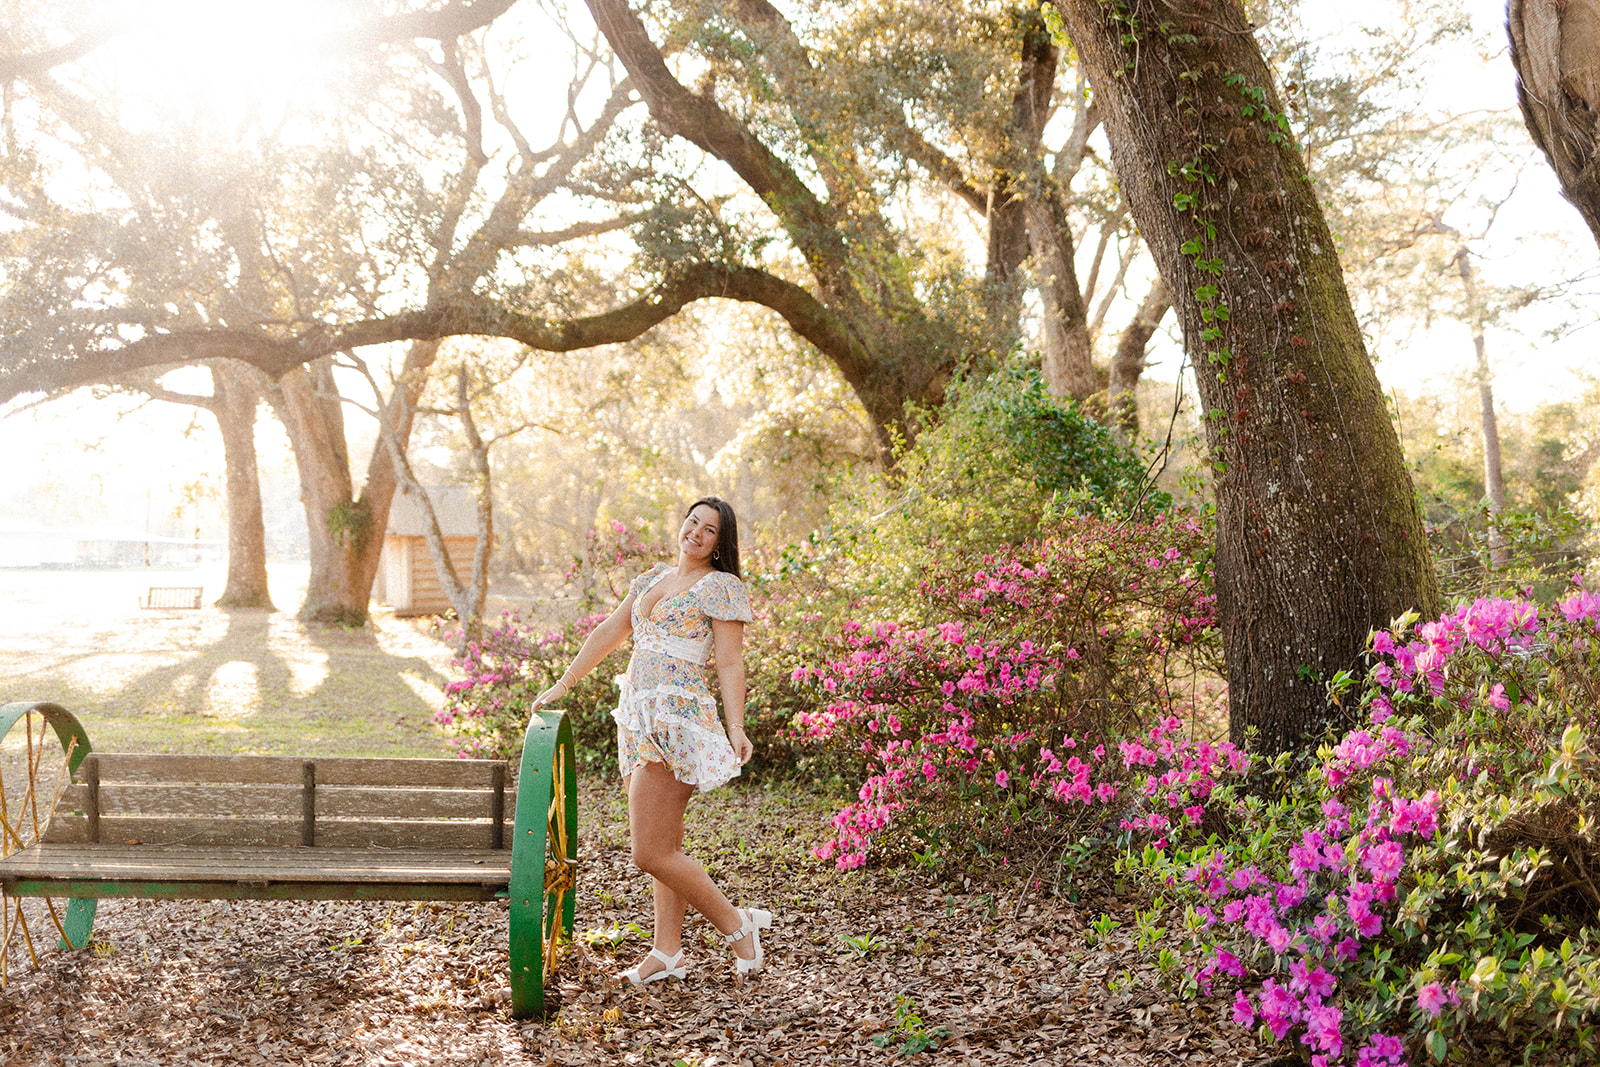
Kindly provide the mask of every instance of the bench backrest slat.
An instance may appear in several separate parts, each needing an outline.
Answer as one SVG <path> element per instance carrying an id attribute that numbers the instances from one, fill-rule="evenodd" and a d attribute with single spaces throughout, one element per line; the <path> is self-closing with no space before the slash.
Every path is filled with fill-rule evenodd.
<path id="1" fill-rule="evenodd" d="M 96 753 L 102 784 L 114 781 L 301 785 L 304 758 L 275 756 L 204 756 L 115 753 Z M 356 758 L 314 759 L 318 784 L 425 786 L 449 788 L 490 788 L 494 766 L 505 763 L 491 760 Z"/>
<path id="2" fill-rule="evenodd" d="M 196 816 L 225 814 L 229 816 L 301 819 L 303 787 L 278 785 L 138 785 L 113 783 L 100 786 L 99 809 L 101 817 L 124 815 Z M 488 790 L 458 790 L 427 788 L 366 788 L 322 784 L 319 777 L 315 797 L 316 819 L 386 818 L 490 820 L 494 795 Z M 78 783 L 62 791 L 58 808 L 67 812 L 87 811 L 87 786 Z M 507 790 L 507 810 L 514 810 L 515 791 Z"/>
<path id="3" fill-rule="evenodd" d="M 509 841 L 504 819 L 516 807 L 506 762 L 486 760 L 206 756 L 93 753 L 85 760 L 74 783 L 63 792 L 42 841 L 55 843 L 361 846 L 436 848 L 504 848 Z"/>

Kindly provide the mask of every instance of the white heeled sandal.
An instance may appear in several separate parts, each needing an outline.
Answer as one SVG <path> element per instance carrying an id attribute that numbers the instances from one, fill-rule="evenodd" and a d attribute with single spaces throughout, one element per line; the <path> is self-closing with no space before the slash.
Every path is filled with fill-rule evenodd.
<path id="1" fill-rule="evenodd" d="M 743 920 L 740 929 L 736 932 L 722 934 L 723 938 L 731 946 L 748 936 L 753 937 L 754 954 L 749 960 L 735 954 L 736 973 L 741 976 L 752 974 L 761 970 L 764 962 L 764 952 L 759 933 L 760 929 L 770 929 L 772 925 L 773 913 L 760 909 L 751 908 L 747 909 L 737 909 Z"/>
<path id="2" fill-rule="evenodd" d="M 686 979 L 688 968 L 681 966 L 684 954 L 682 950 L 672 956 L 668 956 L 653 947 L 646 959 L 654 959 L 663 964 L 663 968 L 641 978 L 640 971 L 642 963 L 616 975 L 635 987 L 657 981 L 663 981 L 671 978 Z"/>

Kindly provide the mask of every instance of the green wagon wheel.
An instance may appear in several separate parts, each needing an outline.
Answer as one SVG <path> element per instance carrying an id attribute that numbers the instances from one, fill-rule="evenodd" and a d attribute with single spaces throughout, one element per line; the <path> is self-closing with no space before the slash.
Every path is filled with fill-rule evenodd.
<path id="1" fill-rule="evenodd" d="M 0 706 L 0 860 L 37 844 L 47 827 L 57 801 L 91 748 L 83 726 L 67 711 L 54 703 L 20 702 Z M 0 896 L 0 987 L 7 982 L 11 968 L 25 959 L 38 966 L 40 949 L 52 936 L 63 946 L 80 947 L 87 943 L 96 905 L 94 899 L 60 899 L 15 896 L 8 892 Z"/>
<path id="2" fill-rule="evenodd" d="M 571 938 L 575 908 L 577 829 L 576 780 L 571 726 L 562 713 L 549 711 L 534 714 L 528 726 L 517 787 L 510 887 L 510 960 L 513 1015 L 520 1018 L 544 1013 L 545 988 L 553 976 L 562 940 Z"/>

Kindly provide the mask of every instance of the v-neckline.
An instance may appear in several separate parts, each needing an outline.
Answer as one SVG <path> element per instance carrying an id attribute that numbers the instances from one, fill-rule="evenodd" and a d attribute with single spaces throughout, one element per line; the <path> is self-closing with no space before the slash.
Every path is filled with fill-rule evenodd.
<path id="1" fill-rule="evenodd" d="M 691 593 L 698 585 L 716 571 L 714 567 L 695 580 L 691 585 L 680 591 L 669 595 L 664 594 L 657 599 L 645 613 L 645 619 L 652 624 L 656 623 L 655 612 L 663 603 Z M 674 566 L 667 569 L 646 591 L 646 595 L 655 585 L 666 579 L 669 572 L 676 575 L 678 569 Z"/>

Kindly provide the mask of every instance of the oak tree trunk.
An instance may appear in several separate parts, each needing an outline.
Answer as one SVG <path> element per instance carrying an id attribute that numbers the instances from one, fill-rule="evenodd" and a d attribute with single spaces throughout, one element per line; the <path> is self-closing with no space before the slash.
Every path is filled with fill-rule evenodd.
<path id="1" fill-rule="evenodd" d="M 1336 715 L 1325 696 L 1325 681 L 1338 670 L 1358 670 L 1369 632 L 1410 609 L 1435 614 L 1441 600 L 1412 486 L 1347 294 L 1335 247 L 1245 11 L 1232 0 L 1053 0 L 1102 103 L 1118 178 L 1182 323 L 1201 394 L 1217 503 L 1218 538 L 1214 574 L 1229 683 L 1232 738 L 1268 753 L 1302 748 L 1320 737 Z"/>
<path id="2" fill-rule="evenodd" d="M 227 507 L 228 565 L 225 589 L 216 604 L 221 607 L 272 609 L 266 566 L 265 536 L 255 437 L 255 424 L 261 393 L 259 371 L 228 361 L 215 361 L 210 365 L 215 403 L 211 409 L 216 418 L 223 443 Z"/>
<path id="3" fill-rule="evenodd" d="M 1162 284 L 1158 280 L 1143 300 L 1134 318 L 1121 335 L 1111 361 L 1108 391 L 1108 405 L 1112 428 L 1127 441 L 1137 440 L 1140 431 L 1140 425 L 1137 397 L 1137 386 L 1144 369 L 1147 348 L 1162 319 L 1172 307 Z"/>
<path id="4" fill-rule="evenodd" d="M 298 614 L 299 619 L 341 625 L 361 625 L 367 618 L 370 582 L 364 588 L 358 580 L 362 556 L 372 538 L 372 514 L 359 508 L 354 498 L 342 406 L 334 385 L 331 365 L 327 359 L 291 371 L 280 379 L 275 405 L 288 434 L 296 464 L 307 523 L 310 565 L 306 595 Z"/>
<path id="5" fill-rule="evenodd" d="M 1565 197 L 1576 207 L 1596 239 L 1600 243 L 1600 0 L 1510 0 L 1507 9 L 1507 27 L 1511 45 L 1511 57 L 1518 76 L 1519 100 L 1527 128 L 1556 173 Z"/>
<path id="6" fill-rule="evenodd" d="M 1043 306 L 1042 375 L 1047 388 L 1057 398 L 1085 400 L 1098 391 L 1086 305 L 1073 259 L 1072 229 L 1059 197 L 1052 191 L 1029 204 L 1029 232 L 1033 243 L 1034 269 Z"/>
<path id="7" fill-rule="evenodd" d="M 360 495 L 355 494 L 344 427 L 343 403 L 334 384 L 331 359 L 325 358 L 284 374 L 273 400 L 289 436 L 300 479 L 308 529 L 310 569 L 306 598 L 297 615 L 301 620 L 359 627 L 366 622 L 396 480 L 388 449 L 374 448 Z M 386 414 L 402 447 L 410 437 L 414 407 L 439 347 L 439 341 L 419 341 L 410 345 L 398 387 Z"/>

